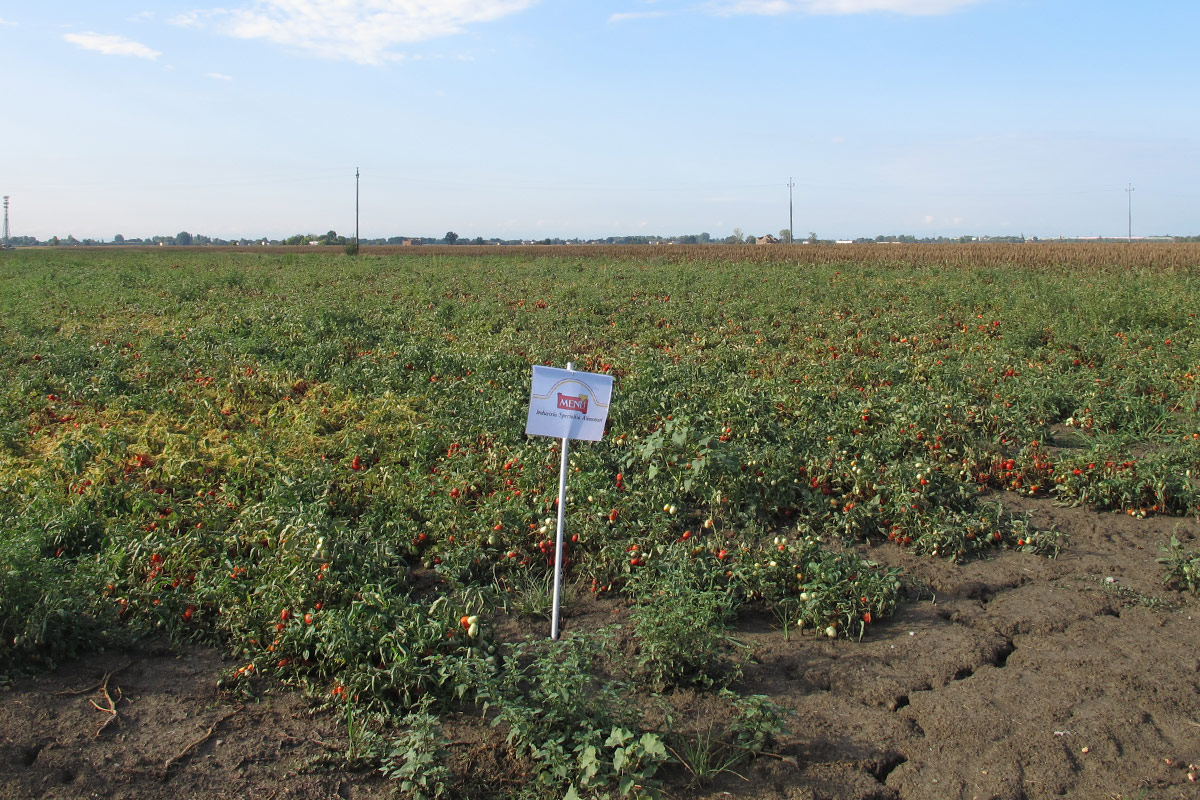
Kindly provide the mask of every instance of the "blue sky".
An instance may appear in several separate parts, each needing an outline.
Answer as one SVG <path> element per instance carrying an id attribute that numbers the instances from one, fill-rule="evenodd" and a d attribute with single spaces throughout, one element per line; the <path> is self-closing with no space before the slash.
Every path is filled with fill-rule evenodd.
<path id="1" fill-rule="evenodd" d="M 1133 235 L 1200 233 L 1200 2 L 1185 0 L 623 0 L 197 0 L 80 2 L 0 2 L 0 68 L 7 98 L 0 122 L 0 193 L 11 195 L 11 234 L 111 239 L 188 231 L 227 238 L 354 230 L 354 168 L 361 168 L 361 236 L 443 235 L 527 238 L 690 233 L 776 233 L 788 225 L 788 178 L 794 178 L 795 233 L 842 238 L 891 233 L 926 235 L 1125 235 L 1128 183 L 1133 183 Z"/>

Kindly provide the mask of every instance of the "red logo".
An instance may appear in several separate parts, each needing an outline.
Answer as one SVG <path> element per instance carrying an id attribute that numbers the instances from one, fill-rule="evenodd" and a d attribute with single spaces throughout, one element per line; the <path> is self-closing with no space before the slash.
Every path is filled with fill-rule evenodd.
<path id="1" fill-rule="evenodd" d="M 588 410 L 588 395 L 570 396 L 559 393 L 557 395 L 557 407 L 561 409 L 580 412 L 586 414 Z"/>

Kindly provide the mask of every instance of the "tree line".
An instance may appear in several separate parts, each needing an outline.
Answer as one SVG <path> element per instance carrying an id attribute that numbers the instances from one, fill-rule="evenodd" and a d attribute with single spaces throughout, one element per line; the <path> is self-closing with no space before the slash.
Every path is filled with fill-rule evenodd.
<path id="1" fill-rule="evenodd" d="M 453 245 L 457 244 L 490 245 L 568 244 L 633 245 L 753 244 L 763 237 L 744 233 L 741 228 L 735 228 L 729 236 L 717 238 L 707 232 L 671 236 L 651 235 L 635 235 L 582 238 L 507 239 L 496 237 L 463 237 L 451 230 L 441 237 L 417 236 L 393 236 L 360 239 L 361 245 Z M 291 246 L 308 245 L 353 247 L 355 239 L 330 230 L 324 233 L 300 233 L 282 239 L 269 237 L 225 239 L 182 231 L 174 235 L 161 235 L 139 238 L 116 234 L 111 240 L 53 236 L 44 241 L 31 236 L 10 236 L 7 243 L 12 247 L 41 246 L 99 246 L 122 245 L 183 246 L 243 246 L 260 245 Z M 1023 234 L 1002 236 L 934 236 L 920 237 L 909 234 L 894 234 L 837 241 L 859 243 L 901 243 L 930 244 L 982 242 L 1011 242 L 1040 241 L 1038 237 L 1026 238 Z M 820 238 L 814 231 L 806 237 L 793 239 L 791 230 L 781 229 L 777 236 L 767 236 L 769 240 L 781 243 L 802 242 L 812 244 L 833 244 L 834 240 Z M 1184 242 L 1200 241 L 1200 236 L 1163 236 L 1153 238 L 1157 240 Z M 1112 237 L 1117 242 L 1124 237 Z"/>

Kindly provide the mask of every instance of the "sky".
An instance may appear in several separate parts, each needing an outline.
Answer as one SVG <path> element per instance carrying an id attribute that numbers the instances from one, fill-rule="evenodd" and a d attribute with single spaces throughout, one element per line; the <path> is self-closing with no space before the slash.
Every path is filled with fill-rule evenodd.
<path id="1" fill-rule="evenodd" d="M 5 97 L 0 120 L 0 194 L 9 195 L 11 235 L 113 239 L 191 232 L 225 238 L 354 231 L 357 168 L 362 238 L 458 235 L 533 239 L 700 233 L 776 234 L 789 226 L 789 178 L 796 237 L 850 238 L 883 234 L 940 235 L 1112 236 L 1141 235 L 1200 233 L 1200 2 L 1192 0 L 279 0 L 0 1 L 0 65 Z"/>

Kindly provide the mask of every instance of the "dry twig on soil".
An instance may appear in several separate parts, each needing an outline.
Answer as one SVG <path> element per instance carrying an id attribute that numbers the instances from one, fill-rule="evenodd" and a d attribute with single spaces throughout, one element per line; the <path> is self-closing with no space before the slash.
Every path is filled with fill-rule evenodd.
<path id="1" fill-rule="evenodd" d="M 114 676 L 127 669 L 141 659 L 134 659 L 123 666 L 115 670 L 105 673 L 99 681 L 82 689 L 74 690 L 66 690 L 53 693 L 56 696 L 75 696 L 89 693 L 106 685 L 109 679 Z"/>
<path id="2" fill-rule="evenodd" d="M 163 765 L 163 769 L 164 773 L 168 772 L 172 767 L 184 759 L 195 749 L 207 741 L 221 724 L 241 711 L 243 707 L 239 706 L 238 708 L 220 718 L 210 726 L 206 732 L 199 738 L 189 744 L 178 753 L 165 761 Z"/>
<path id="3" fill-rule="evenodd" d="M 101 706 L 93 700 L 88 700 L 95 709 L 103 712 L 109 714 L 109 718 L 101 726 L 96 732 L 95 736 L 98 737 L 109 725 L 115 721 L 119 724 L 120 720 L 116 708 L 116 703 L 123 699 L 123 695 L 119 687 L 116 688 L 117 696 L 115 701 L 109 692 L 108 687 L 108 682 L 111 675 L 107 672 L 99 686 L 108 705 L 107 707 Z"/>

